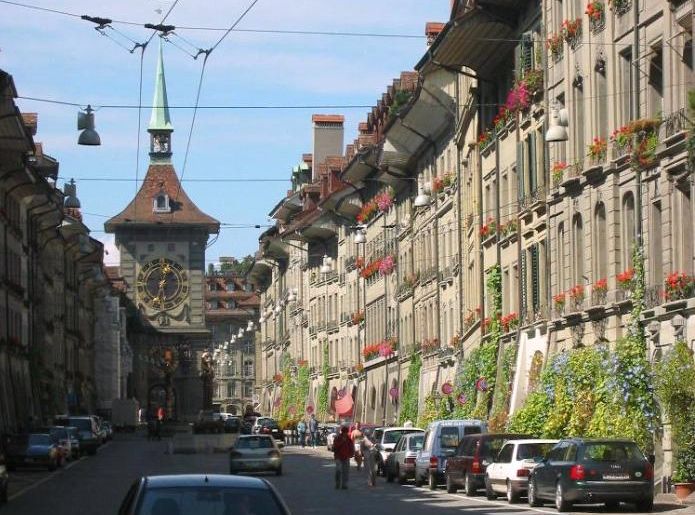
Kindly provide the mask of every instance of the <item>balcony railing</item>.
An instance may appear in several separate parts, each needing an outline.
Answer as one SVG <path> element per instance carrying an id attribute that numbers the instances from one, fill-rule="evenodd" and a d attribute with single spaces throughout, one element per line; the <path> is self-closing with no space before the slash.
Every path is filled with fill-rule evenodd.
<path id="1" fill-rule="evenodd" d="M 685 106 L 677 111 L 665 117 L 662 124 L 663 130 L 663 139 L 671 137 L 680 132 L 685 131 L 689 128 L 689 124 Z"/>
<path id="2" fill-rule="evenodd" d="M 663 285 L 656 285 L 645 288 L 644 301 L 645 308 L 649 309 L 658 306 L 664 302 L 664 289 Z"/>
<path id="3" fill-rule="evenodd" d="M 339 328 L 339 324 L 337 321 L 333 320 L 332 320 L 327 323 L 327 331 L 329 332 L 333 332 L 338 330 Z"/>

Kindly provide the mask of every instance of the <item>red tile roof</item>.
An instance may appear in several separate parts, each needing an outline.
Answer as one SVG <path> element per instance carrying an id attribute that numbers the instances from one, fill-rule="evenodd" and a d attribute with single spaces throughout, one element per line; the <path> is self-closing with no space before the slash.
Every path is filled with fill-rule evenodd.
<path id="1" fill-rule="evenodd" d="M 105 224 L 105 231 L 114 232 L 117 228 L 127 226 L 160 224 L 205 226 L 210 233 L 219 233 L 219 221 L 202 212 L 190 199 L 182 187 L 172 164 L 150 164 L 146 176 L 140 189 L 134 198 L 122 212 L 108 220 Z M 153 207 L 154 199 L 161 191 L 168 195 L 172 209 L 170 212 L 154 212 Z"/>

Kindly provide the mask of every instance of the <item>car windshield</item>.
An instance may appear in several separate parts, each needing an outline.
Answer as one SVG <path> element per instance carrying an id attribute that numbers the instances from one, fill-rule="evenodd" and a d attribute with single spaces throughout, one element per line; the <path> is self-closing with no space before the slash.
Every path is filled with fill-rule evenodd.
<path id="1" fill-rule="evenodd" d="M 482 445 L 482 449 L 481 456 L 486 457 L 496 457 L 499 453 L 504 443 L 508 438 L 502 437 L 492 438 L 483 441 Z"/>
<path id="2" fill-rule="evenodd" d="M 261 426 L 263 427 L 274 428 L 278 428 L 278 424 L 275 420 L 271 419 L 266 419 L 261 422 Z"/>
<path id="3" fill-rule="evenodd" d="M 241 438 L 236 442 L 235 447 L 238 449 L 250 449 L 269 448 L 273 448 L 273 443 L 270 437 L 260 436 L 257 437 Z"/>
<path id="4" fill-rule="evenodd" d="M 70 418 L 69 421 L 70 425 L 76 427 L 80 431 L 92 431 L 92 423 L 90 419 L 84 418 Z"/>
<path id="5" fill-rule="evenodd" d="M 585 444 L 582 462 L 606 462 L 643 460 L 644 457 L 636 444 L 628 442 L 594 442 Z"/>
<path id="6" fill-rule="evenodd" d="M 192 487 L 177 487 L 175 488 L 156 488 L 147 490 L 137 510 L 137 515 L 170 515 L 190 513 L 201 515 L 282 515 L 280 507 L 272 494 L 269 490 L 240 488 Z"/>
<path id="7" fill-rule="evenodd" d="M 51 430 L 51 434 L 60 439 L 66 439 L 67 437 L 67 431 L 63 428 L 52 428 Z"/>
<path id="8" fill-rule="evenodd" d="M 457 449 L 459 442 L 459 436 L 458 427 L 454 426 L 445 426 L 441 428 L 440 437 L 440 444 L 443 449 Z"/>
<path id="9" fill-rule="evenodd" d="M 416 435 L 418 436 L 414 436 L 410 437 L 409 442 L 409 450 L 413 450 L 416 451 L 422 449 L 423 444 L 424 440 L 424 435 Z"/>
<path id="10" fill-rule="evenodd" d="M 520 444 L 517 451 L 517 460 L 532 459 L 535 461 L 540 461 L 540 459 L 547 455 L 549 450 L 556 444 L 553 443 L 528 443 L 524 444 Z"/>
<path id="11" fill-rule="evenodd" d="M 413 430 L 404 429 L 406 430 L 399 430 L 385 431 L 384 436 L 383 443 L 386 444 L 396 444 L 401 437 L 402 436 L 416 431 Z"/>
<path id="12" fill-rule="evenodd" d="M 49 435 L 41 434 L 33 434 L 29 436 L 29 445 L 51 445 L 51 439 Z"/>

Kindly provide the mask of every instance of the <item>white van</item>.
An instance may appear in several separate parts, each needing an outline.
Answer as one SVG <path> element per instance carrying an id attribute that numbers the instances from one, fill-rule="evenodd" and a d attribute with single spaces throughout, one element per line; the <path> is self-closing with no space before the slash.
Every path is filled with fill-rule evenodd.
<path id="1" fill-rule="evenodd" d="M 454 455 L 461 439 L 466 435 L 487 432 L 487 422 L 475 419 L 462 419 L 458 420 L 439 420 L 430 423 L 424 435 L 424 441 L 422 449 L 417 454 L 415 465 L 415 486 L 421 486 L 426 481 L 433 490 L 439 484 L 444 482 L 444 474 L 447 458 Z"/>

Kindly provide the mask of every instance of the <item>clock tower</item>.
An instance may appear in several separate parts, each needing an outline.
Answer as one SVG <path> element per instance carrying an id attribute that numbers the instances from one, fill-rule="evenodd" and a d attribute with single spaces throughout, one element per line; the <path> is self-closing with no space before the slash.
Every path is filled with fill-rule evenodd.
<path id="1" fill-rule="evenodd" d="M 154 409 L 165 407 L 170 417 L 189 420 L 204 408 L 204 386 L 209 384 L 210 367 L 205 358 L 209 340 L 204 313 L 205 249 L 210 235 L 219 232 L 219 222 L 201 211 L 184 191 L 171 161 L 173 128 L 169 112 L 161 40 L 160 42 L 152 112 L 148 129 L 150 137 L 149 167 L 135 198 L 118 214 L 105 223 L 105 232 L 114 233 L 120 256 L 121 273 L 128 285 L 127 294 L 129 302 L 129 338 L 135 351 L 133 375 L 130 382 L 130 390 L 143 407 Z"/>

